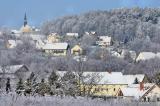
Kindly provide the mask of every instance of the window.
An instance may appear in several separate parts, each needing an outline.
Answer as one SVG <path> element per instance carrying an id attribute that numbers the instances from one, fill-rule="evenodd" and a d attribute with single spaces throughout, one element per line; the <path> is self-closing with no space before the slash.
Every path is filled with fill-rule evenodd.
<path id="1" fill-rule="evenodd" d="M 114 91 L 116 91 L 115 87 L 113 90 Z"/>
<path id="2" fill-rule="evenodd" d="M 106 88 L 106 91 L 108 91 L 108 88 Z"/>
<path id="3" fill-rule="evenodd" d="M 150 102 L 150 98 L 148 96 L 148 102 Z"/>
<path id="4" fill-rule="evenodd" d="M 102 91 L 105 89 L 101 88 L 101 92 Z"/>
<path id="5" fill-rule="evenodd" d="M 53 52 L 56 54 L 60 53 L 64 53 L 64 51 L 62 50 L 54 50 Z"/>
<path id="6" fill-rule="evenodd" d="M 98 92 L 100 91 L 100 88 L 95 88 L 95 91 Z"/>
<path id="7" fill-rule="evenodd" d="M 144 102 L 146 102 L 146 97 L 144 97 Z"/>

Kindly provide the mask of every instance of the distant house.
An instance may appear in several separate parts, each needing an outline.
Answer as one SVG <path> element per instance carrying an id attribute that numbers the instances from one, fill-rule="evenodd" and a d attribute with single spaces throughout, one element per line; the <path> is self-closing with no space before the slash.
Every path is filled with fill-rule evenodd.
<path id="1" fill-rule="evenodd" d="M 141 52 L 136 59 L 137 63 L 139 61 L 149 60 L 150 59 L 156 58 L 160 58 L 160 53 L 146 52 Z"/>
<path id="2" fill-rule="evenodd" d="M 144 82 L 144 84 L 148 83 L 146 79 L 145 75 L 141 74 L 131 75 L 123 75 L 122 72 L 83 72 L 81 76 L 81 79 L 83 79 L 83 81 L 80 81 L 80 85 L 81 93 L 86 93 L 90 92 L 92 96 L 105 97 L 115 97 L 120 96 L 120 90 L 124 88 L 126 88 L 130 85 L 133 84 L 136 78 L 138 79 L 138 83 L 143 82 Z M 57 71 L 58 75 L 62 76 L 68 71 Z M 73 72 L 77 77 L 78 79 L 78 74 L 77 72 Z"/>
<path id="3" fill-rule="evenodd" d="M 87 56 L 75 56 L 72 58 L 78 62 L 82 61 L 84 61 L 82 62 L 87 61 Z"/>
<path id="4" fill-rule="evenodd" d="M 96 32 L 95 31 L 91 31 L 89 32 L 85 32 L 86 35 L 96 35 Z"/>
<path id="5" fill-rule="evenodd" d="M 18 82 L 19 78 L 23 78 L 21 79 L 25 80 L 29 77 L 30 73 L 30 72 L 27 66 L 23 65 L 13 65 L 9 66 L 2 66 L 4 67 L 0 66 L 0 79 L 3 80 L 1 79 L 7 80 L 7 78 L 10 78 L 11 84 L 12 86 L 16 86 L 14 85 Z"/>
<path id="6" fill-rule="evenodd" d="M 47 36 L 47 39 L 49 43 L 53 43 L 60 42 L 60 35 L 59 35 L 56 33 L 51 33 L 51 34 Z"/>
<path id="7" fill-rule="evenodd" d="M 134 51 L 129 51 L 131 59 L 132 58 L 135 62 L 137 55 L 135 51 Z"/>
<path id="8" fill-rule="evenodd" d="M 83 53 L 83 49 L 79 46 L 81 45 L 75 45 L 71 50 L 71 54 L 76 55 L 81 55 Z"/>
<path id="9" fill-rule="evenodd" d="M 91 86 L 92 88 L 92 95 L 97 96 L 112 96 L 110 97 L 116 96 L 117 93 L 120 88 L 123 87 L 127 86 L 127 83 L 123 76 L 124 75 L 120 72 L 84 72 L 83 75 L 85 77 L 84 81 L 84 85 L 82 85 L 82 92 L 84 87 L 87 93 L 87 91 L 88 91 Z M 91 77 L 95 75 L 97 75 L 97 81 L 96 83 L 91 81 L 89 77 L 88 79 L 87 76 L 91 76 Z M 96 79 L 95 77 L 94 79 Z"/>
<path id="10" fill-rule="evenodd" d="M 33 41 L 44 40 L 45 39 L 45 35 L 43 35 L 36 33 L 32 32 L 34 33 L 27 34 L 26 36 L 30 37 Z"/>
<path id="11" fill-rule="evenodd" d="M 18 44 L 22 44 L 23 42 L 20 40 L 7 40 L 6 43 L 6 48 L 15 48 Z"/>
<path id="12" fill-rule="evenodd" d="M 118 93 L 118 96 L 122 96 L 123 98 L 133 100 L 137 100 L 147 102 L 160 101 L 160 90 L 159 86 L 153 83 L 147 83 L 145 84 L 142 83 L 138 84 L 132 84 L 120 89 Z"/>
<path id="13" fill-rule="evenodd" d="M 96 44 L 100 46 L 110 46 L 112 44 L 111 39 L 111 37 L 107 36 L 99 36 L 98 39 L 98 41 L 96 41 Z"/>
<path id="14" fill-rule="evenodd" d="M 13 36 L 19 37 L 21 34 L 22 33 L 18 30 L 11 30 L 11 34 L 12 36 L 15 35 Z"/>
<path id="15" fill-rule="evenodd" d="M 43 49 L 46 54 L 54 56 L 66 56 L 67 55 L 68 45 L 69 47 L 68 43 L 48 43 L 44 45 L 42 49 Z"/>
<path id="16" fill-rule="evenodd" d="M 119 58 L 121 58 L 121 54 L 115 51 L 110 51 L 112 57 L 113 56 Z"/>
<path id="17" fill-rule="evenodd" d="M 66 33 L 66 36 L 69 37 L 73 37 L 78 38 L 79 36 L 79 34 L 77 33 Z"/>
<path id="18" fill-rule="evenodd" d="M 132 60 L 136 60 L 136 58 L 137 56 L 135 51 L 124 49 L 122 49 L 121 52 L 121 58 L 123 58 L 127 55 L 129 54 L 129 55 Z"/>
<path id="19" fill-rule="evenodd" d="M 134 83 L 136 78 L 138 79 L 138 83 L 142 82 L 143 81 L 145 82 L 143 83 L 148 83 L 147 77 L 146 76 L 142 74 L 130 75 L 124 75 L 120 72 L 84 72 L 83 75 L 86 79 L 87 77 L 89 75 L 92 77 L 95 73 L 98 77 L 99 79 L 100 80 L 96 82 L 98 83 L 92 83 L 87 79 L 84 80 L 84 85 L 86 88 L 86 89 L 90 88 L 91 85 L 93 89 L 92 91 L 94 96 L 110 96 L 112 97 L 117 96 L 118 92 L 120 88 L 124 88 L 129 85 Z"/>

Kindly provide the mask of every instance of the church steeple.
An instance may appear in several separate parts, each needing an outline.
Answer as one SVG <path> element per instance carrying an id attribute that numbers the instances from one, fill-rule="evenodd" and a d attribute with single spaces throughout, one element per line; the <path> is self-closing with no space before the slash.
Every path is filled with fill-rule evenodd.
<path id="1" fill-rule="evenodd" d="M 27 24 L 27 16 L 25 12 L 24 21 L 24 28 Z"/>

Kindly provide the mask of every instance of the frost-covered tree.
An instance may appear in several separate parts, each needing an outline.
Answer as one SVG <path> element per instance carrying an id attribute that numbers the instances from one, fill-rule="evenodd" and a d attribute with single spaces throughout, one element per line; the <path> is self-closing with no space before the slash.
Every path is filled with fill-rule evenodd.
<path id="1" fill-rule="evenodd" d="M 24 84 L 22 80 L 22 78 L 20 78 L 16 86 L 16 93 L 18 94 L 22 94 L 24 89 Z"/>
<path id="2" fill-rule="evenodd" d="M 61 78 L 63 86 L 63 89 L 65 93 L 65 95 L 69 95 L 75 97 L 76 97 L 77 94 L 79 89 L 78 88 L 78 81 L 76 76 L 73 72 L 69 71 L 67 72 L 66 72 L 62 78 Z"/>

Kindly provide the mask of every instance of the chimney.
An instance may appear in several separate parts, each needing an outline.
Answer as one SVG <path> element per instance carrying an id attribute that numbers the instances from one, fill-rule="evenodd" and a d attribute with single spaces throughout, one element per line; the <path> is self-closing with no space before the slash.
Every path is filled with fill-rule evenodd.
<path id="1" fill-rule="evenodd" d="M 142 91 L 143 90 L 144 92 L 144 83 L 142 82 L 140 82 L 140 91 Z"/>
<path id="2" fill-rule="evenodd" d="M 110 70 L 108 70 L 108 73 L 111 74 L 113 72 Z"/>

